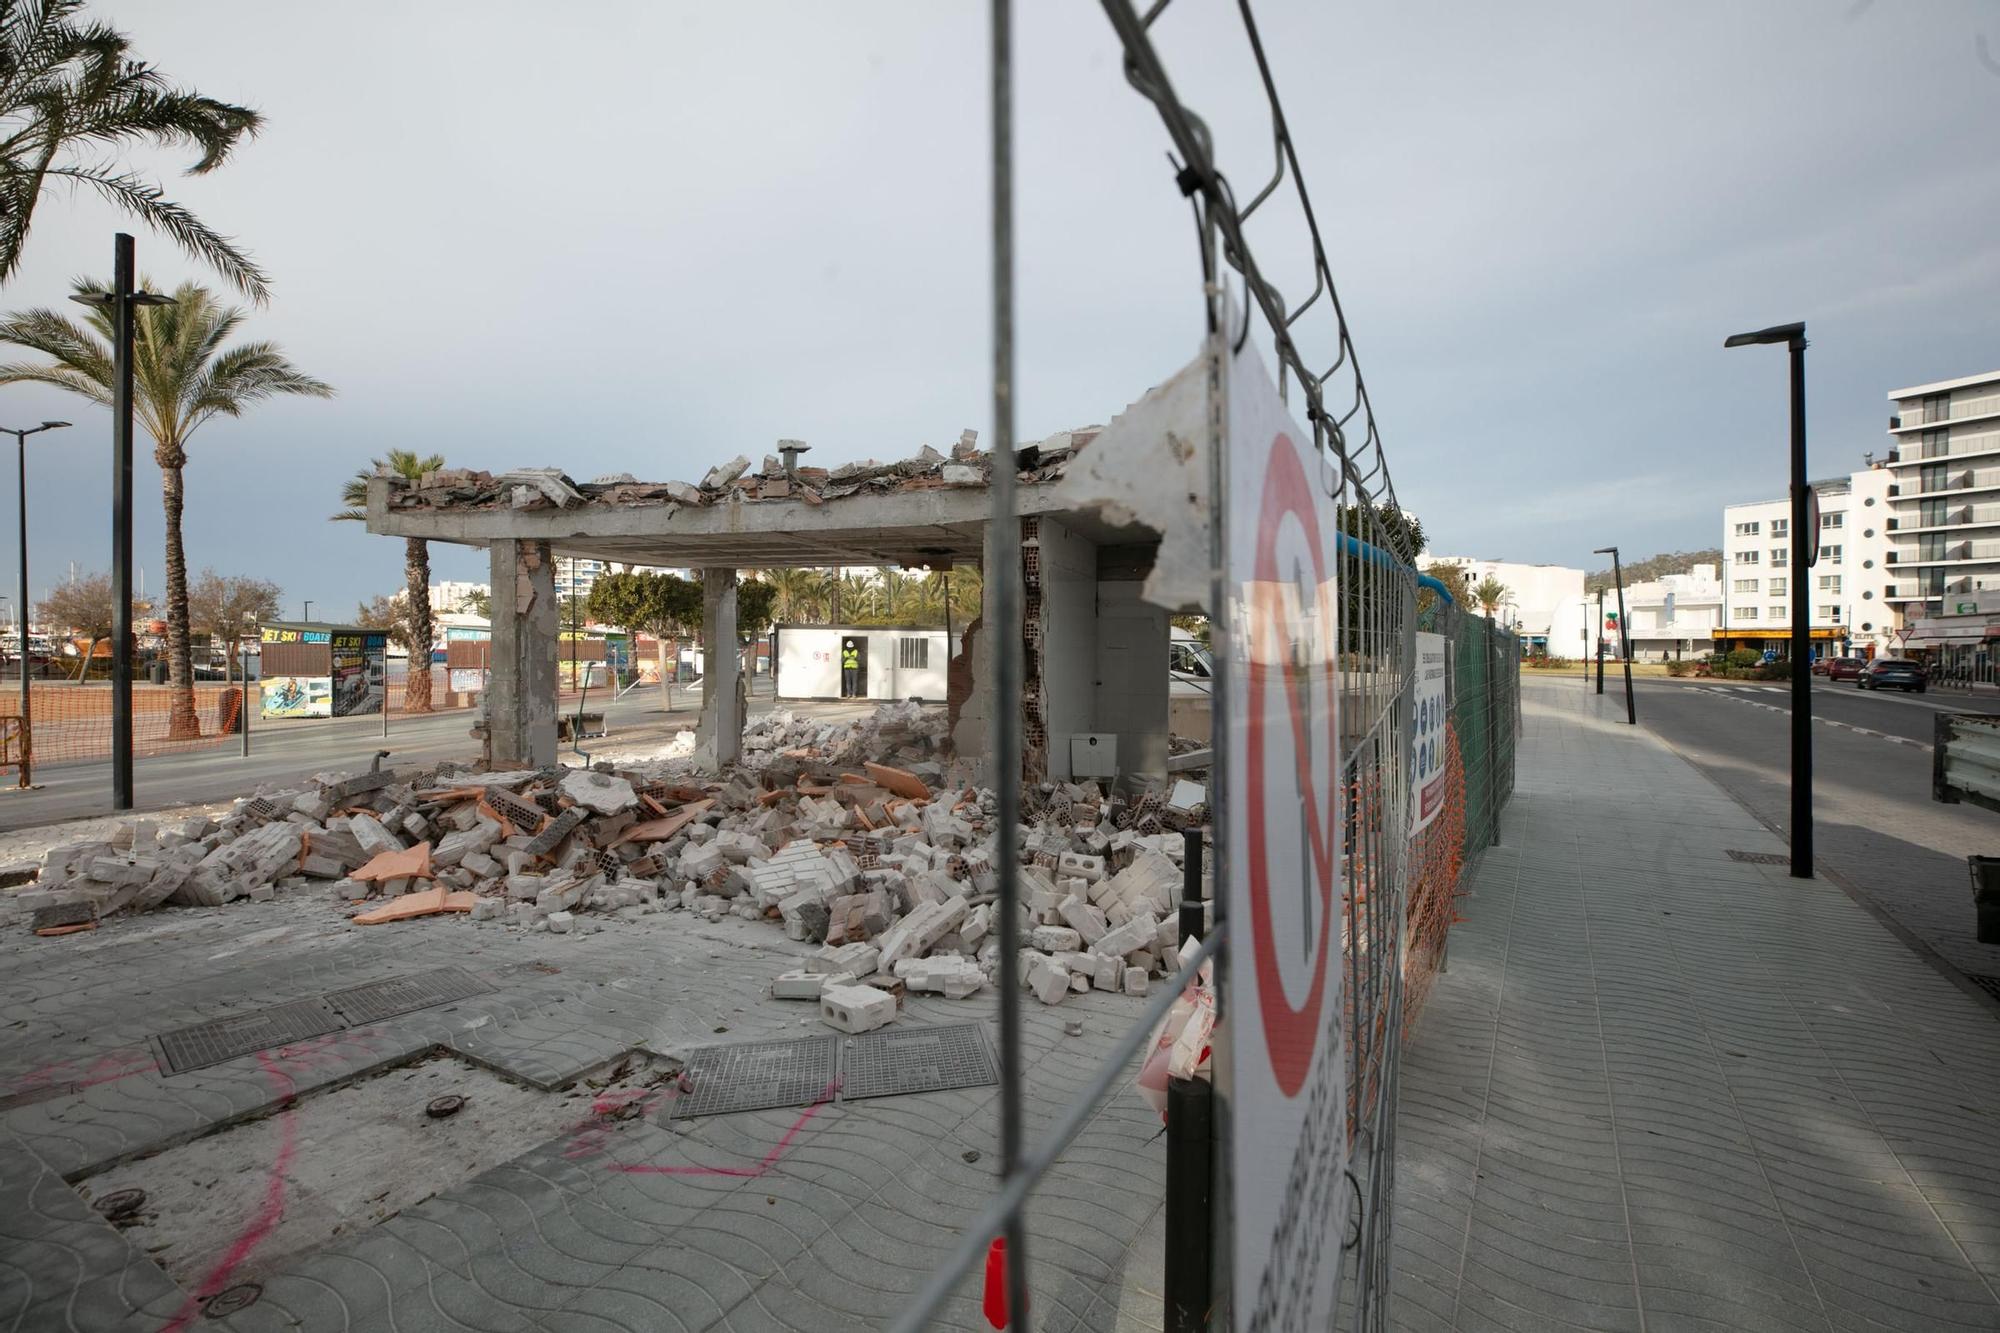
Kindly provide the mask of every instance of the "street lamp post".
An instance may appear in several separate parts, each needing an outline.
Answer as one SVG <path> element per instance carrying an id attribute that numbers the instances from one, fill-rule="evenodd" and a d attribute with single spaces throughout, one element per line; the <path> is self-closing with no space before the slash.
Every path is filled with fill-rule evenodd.
<path id="1" fill-rule="evenodd" d="M 31 698 L 28 672 L 29 652 L 28 604 L 29 599 L 27 517 L 25 459 L 25 440 L 27 436 L 50 430 L 68 427 L 71 423 L 60 421 L 45 421 L 36 427 L 22 429 L 0 428 L 5 433 L 13 434 L 17 441 L 17 470 L 19 498 L 19 554 L 20 562 L 16 616 L 19 639 L 20 699 L 19 710 L 22 730 L 21 787 L 31 786 L 29 738 L 31 734 Z"/>
<path id="2" fill-rule="evenodd" d="M 1749 345 L 1784 344 L 1788 350 L 1789 378 L 1792 614 L 1790 632 L 1792 706 L 1791 711 L 1791 876 L 1798 878 L 1813 877 L 1810 661 L 1810 570 L 1816 565 L 1818 532 L 1808 529 L 1810 492 L 1807 477 L 1804 354 L 1807 344 L 1804 323 L 1798 322 L 1731 336 L 1725 340 L 1725 349 Z"/>
<path id="3" fill-rule="evenodd" d="M 130 234 L 115 234 L 113 291 L 76 294 L 70 299 L 109 311 L 114 332 L 112 587 L 113 598 L 112 733 L 113 806 L 118 810 L 130 810 L 133 804 L 133 720 L 132 716 L 133 584 L 133 356 L 136 310 L 141 305 L 172 304 L 172 298 L 136 290 L 134 240 Z"/>
<path id="4" fill-rule="evenodd" d="M 1622 586 L 1622 568 L 1618 546 L 1599 548 L 1593 553 L 1612 555 L 1614 563 L 1614 581 L 1617 593 L 1617 608 L 1620 644 L 1629 724 L 1636 725 L 1636 712 L 1633 688 L 1631 639 Z"/>

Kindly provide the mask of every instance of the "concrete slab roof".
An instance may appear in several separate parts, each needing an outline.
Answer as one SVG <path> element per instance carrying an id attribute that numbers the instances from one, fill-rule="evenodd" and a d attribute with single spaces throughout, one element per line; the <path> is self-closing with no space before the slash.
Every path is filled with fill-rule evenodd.
<path id="1" fill-rule="evenodd" d="M 850 565 L 926 566 L 979 559 L 992 504 L 986 478 L 992 455 L 959 453 L 948 465 L 936 455 L 917 462 L 834 472 L 799 468 L 799 481 L 783 485 L 783 471 L 769 465 L 762 474 L 731 473 L 718 484 L 640 483 L 626 477 L 578 485 L 551 468 L 495 474 L 450 470 L 414 484 L 381 475 L 370 480 L 366 527 L 374 533 L 480 546 L 496 538 L 546 540 L 557 554 L 652 566 L 757 568 Z M 1017 511 L 1023 516 L 1065 513 L 1073 506 L 1056 487 L 1071 453 L 1095 434 L 1070 432 L 1021 449 Z M 1072 515 L 1073 526 L 1099 544 L 1144 543 L 1158 534 L 1094 514 Z"/>

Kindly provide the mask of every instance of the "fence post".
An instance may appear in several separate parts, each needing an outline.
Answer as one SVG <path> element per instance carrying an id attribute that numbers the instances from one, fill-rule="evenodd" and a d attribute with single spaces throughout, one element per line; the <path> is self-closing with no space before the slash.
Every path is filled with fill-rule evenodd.
<path id="1" fill-rule="evenodd" d="M 1182 900 L 1180 904 L 1178 921 L 1179 943 L 1184 946 L 1191 937 L 1206 934 L 1205 910 L 1201 892 L 1203 872 L 1203 838 L 1200 828 L 1184 829 L 1184 868 Z"/>
<path id="2" fill-rule="evenodd" d="M 1167 1092 L 1167 1159 L 1164 1292 L 1166 1333 L 1207 1333 L 1211 1303 L 1212 1173 L 1213 1130 L 1212 1085 L 1204 1079 L 1170 1077 Z"/>
<path id="3" fill-rule="evenodd" d="M 1497 745 L 1495 682 L 1498 666 L 1496 659 L 1500 646 L 1497 633 L 1489 624 L 1482 632 L 1485 639 L 1487 660 L 1485 676 L 1487 742 L 1487 776 L 1486 789 L 1489 823 L 1489 845 L 1500 846 L 1498 780 L 1499 759 Z"/>
<path id="4" fill-rule="evenodd" d="M 1200 1333 L 1207 1328 L 1212 1295 L 1213 1226 L 1212 1205 L 1213 1137 L 1212 1086 L 1207 1080 L 1170 1078 L 1168 1087 L 1166 1204 L 1163 1291 L 1166 1333 Z M 1207 931 L 1202 895 L 1204 843 L 1200 828 L 1184 829 L 1184 877 L 1177 922 L 1180 945 Z"/>

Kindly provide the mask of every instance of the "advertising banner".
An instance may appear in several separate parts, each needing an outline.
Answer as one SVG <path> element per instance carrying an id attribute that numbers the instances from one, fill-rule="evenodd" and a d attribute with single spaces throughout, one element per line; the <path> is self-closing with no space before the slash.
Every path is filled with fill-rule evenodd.
<path id="1" fill-rule="evenodd" d="M 266 718 L 332 717 L 333 681 L 331 677 L 280 676 L 261 681 L 261 715 Z"/>
<path id="2" fill-rule="evenodd" d="M 1410 783 L 1413 836 L 1428 826 L 1442 809 L 1445 796 L 1445 770 L 1447 747 L 1447 645 L 1443 635 L 1419 632 L 1415 636 L 1416 657 L 1412 697 L 1414 720 Z"/>
<path id="3" fill-rule="evenodd" d="M 1232 1204 L 1232 1310 L 1235 1329 L 1278 1333 L 1334 1326 L 1345 1227 L 1346 1097 L 1342 978 L 1344 796 L 1340 755 L 1336 506 L 1310 433 L 1295 424 L 1251 347 L 1231 357 L 1227 383 L 1226 695 L 1228 712 L 1225 888 L 1231 927 L 1224 999 Z"/>

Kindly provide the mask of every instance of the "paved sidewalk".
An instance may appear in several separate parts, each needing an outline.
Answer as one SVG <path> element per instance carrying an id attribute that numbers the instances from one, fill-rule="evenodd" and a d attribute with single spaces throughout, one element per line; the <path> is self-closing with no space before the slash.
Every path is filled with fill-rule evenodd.
<path id="1" fill-rule="evenodd" d="M 1403 1329 L 1996 1329 L 2000 1312 L 2000 1012 L 1952 986 L 1831 883 L 1790 880 L 1783 866 L 1737 862 L 1726 851 L 1783 851 L 1750 815 L 1647 732 L 1614 721 L 1613 700 L 1527 681 L 1519 777 L 1500 846 L 1480 861 L 1441 977 L 1404 1057 L 1398 1144 L 1394 1324 Z"/>

